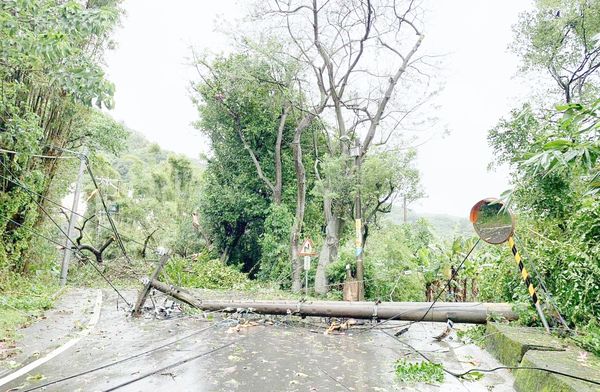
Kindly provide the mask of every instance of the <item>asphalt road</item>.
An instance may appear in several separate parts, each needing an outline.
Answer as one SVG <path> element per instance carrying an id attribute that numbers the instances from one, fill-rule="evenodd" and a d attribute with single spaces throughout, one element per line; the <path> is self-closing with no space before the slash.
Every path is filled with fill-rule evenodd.
<path id="1" fill-rule="evenodd" d="M 131 319 L 122 307 L 117 308 L 116 294 L 102 289 L 102 301 L 94 313 L 98 292 L 92 289 L 72 289 L 59 300 L 55 309 L 47 313 L 47 318 L 21 331 L 22 338 L 18 342 L 21 353 L 0 364 L 0 391 L 13 390 L 24 391 L 102 366 L 106 368 L 37 389 L 47 391 L 347 391 L 512 391 L 513 377 L 507 370 L 487 374 L 478 381 L 466 381 L 447 375 L 442 385 L 400 383 L 394 373 L 394 363 L 398 358 L 421 359 L 411 349 L 377 329 L 363 333 L 356 327 L 340 334 L 324 334 L 318 320 L 307 320 L 276 318 L 266 322 L 264 318 L 252 316 L 253 321 L 224 320 L 217 316 L 208 319 L 203 315 L 188 316 L 175 312 L 169 319 L 156 319 L 149 314 L 139 319 Z M 401 339 L 453 371 L 464 371 L 473 367 L 490 368 L 501 365 L 485 351 L 474 345 L 462 345 L 453 333 L 447 341 L 438 342 L 432 339 L 446 327 L 442 324 L 420 323 L 414 325 Z M 65 350 L 7 384 L 1 385 L 4 378 L 34 361 L 43 362 L 56 348 Z M 402 323 L 385 323 L 385 327 L 399 327 Z M 135 292 L 128 292 L 127 297 L 134 298 Z"/>

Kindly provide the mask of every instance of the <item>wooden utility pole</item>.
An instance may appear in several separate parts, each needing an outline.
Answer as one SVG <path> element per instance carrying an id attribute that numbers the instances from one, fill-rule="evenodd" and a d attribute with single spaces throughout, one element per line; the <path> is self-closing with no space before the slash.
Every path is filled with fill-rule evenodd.
<path id="1" fill-rule="evenodd" d="M 169 259 L 169 252 L 165 252 L 161 257 L 155 270 L 150 278 L 148 279 L 139 295 L 133 310 L 131 314 L 135 317 L 140 316 L 142 312 L 143 306 L 150 291 L 152 287 L 151 284 L 152 282 L 157 280 L 160 273 L 165 265 Z"/>
<path id="2" fill-rule="evenodd" d="M 66 284 L 69 265 L 71 254 L 73 253 L 73 249 L 76 245 L 71 240 L 76 223 L 78 218 L 77 211 L 81 190 L 88 151 L 87 147 L 84 147 L 80 157 L 80 164 L 79 169 L 70 216 L 63 258 L 61 266 L 60 285 L 63 286 Z"/>
<path id="3" fill-rule="evenodd" d="M 492 315 L 510 320 L 515 320 L 519 317 L 512 309 L 512 305 L 507 303 L 447 303 L 439 302 L 433 305 L 427 302 L 365 302 L 321 301 L 252 300 L 202 300 L 197 298 L 191 293 L 181 288 L 166 284 L 156 280 L 151 280 L 150 286 L 180 301 L 202 310 L 211 311 L 236 312 L 242 309 L 248 309 L 257 314 L 291 315 L 317 317 L 334 317 L 381 320 L 445 322 L 449 319 L 455 322 L 459 322 L 485 324 Z"/>
<path id="4" fill-rule="evenodd" d="M 362 218 L 361 195 L 360 189 L 361 185 L 361 167 L 362 159 L 360 146 L 357 141 L 357 145 L 351 150 L 351 155 L 355 157 L 355 167 L 357 179 L 354 217 L 355 215 L 355 223 L 356 249 L 355 253 L 356 259 L 356 279 L 358 283 L 358 300 L 363 301 L 365 296 L 364 273 L 364 267 L 363 256 L 364 252 L 363 245 L 363 225 Z"/>

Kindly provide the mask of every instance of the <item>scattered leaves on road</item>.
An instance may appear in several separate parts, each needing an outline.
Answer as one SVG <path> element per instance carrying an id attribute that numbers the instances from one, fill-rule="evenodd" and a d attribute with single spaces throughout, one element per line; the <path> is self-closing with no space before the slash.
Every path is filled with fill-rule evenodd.
<path id="1" fill-rule="evenodd" d="M 39 373 L 36 373 L 36 374 L 29 375 L 27 378 L 28 381 L 41 381 L 45 379 L 46 378 L 43 374 Z"/>
<path id="2" fill-rule="evenodd" d="M 442 383 L 444 380 L 444 375 L 442 365 L 430 362 L 413 362 L 403 359 L 399 359 L 395 365 L 395 372 L 399 380 L 403 382 L 412 383 L 422 382 L 431 383 Z"/>
<path id="3" fill-rule="evenodd" d="M 474 371 L 469 373 L 468 373 L 461 377 L 465 380 L 470 381 L 475 381 L 479 380 L 484 377 L 484 374 L 482 372 Z"/>

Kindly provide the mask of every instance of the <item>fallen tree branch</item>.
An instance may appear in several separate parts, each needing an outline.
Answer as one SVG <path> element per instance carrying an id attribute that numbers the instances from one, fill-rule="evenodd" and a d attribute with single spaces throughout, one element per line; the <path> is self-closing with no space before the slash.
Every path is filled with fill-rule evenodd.
<path id="1" fill-rule="evenodd" d="M 112 236 L 106 240 L 104 244 L 98 249 L 91 245 L 85 244 L 80 244 L 83 237 L 83 231 L 88 221 L 95 217 L 95 215 L 92 215 L 84 220 L 81 228 L 75 226 L 75 229 L 79 231 L 79 235 L 76 241 L 76 247 L 74 247 L 76 250 L 81 251 L 85 250 L 91 252 L 95 256 L 97 263 L 103 263 L 103 253 L 110 244 L 116 239 Z"/>

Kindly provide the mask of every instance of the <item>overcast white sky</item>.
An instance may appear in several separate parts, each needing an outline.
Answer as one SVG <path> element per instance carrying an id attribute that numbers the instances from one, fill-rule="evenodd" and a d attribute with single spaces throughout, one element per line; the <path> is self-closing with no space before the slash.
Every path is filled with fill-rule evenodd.
<path id="1" fill-rule="evenodd" d="M 518 13 L 530 6 L 530 1 L 518 0 L 491 1 L 473 0 L 451 1 L 432 1 L 426 18 L 425 49 L 431 53 L 448 53 L 443 59 L 439 77 L 445 82 L 445 88 L 435 100 L 438 122 L 429 134 L 438 135 L 418 148 L 418 163 L 427 197 L 410 207 L 420 212 L 443 213 L 465 217 L 473 204 L 483 197 L 496 196 L 509 187 L 505 169 L 487 172 L 487 165 L 494 158 L 486 142 L 487 131 L 528 93 L 522 79 L 514 78 L 519 60 L 506 49 L 513 36 L 511 27 L 517 20 Z M 165 148 L 195 158 L 207 150 L 207 143 L 190 124 L 197 119 L 197 113 L 190 100 L 187 90 L 190 80 L 195 78 L 194 72 L 187 64 L 191 45 L 217 52 L 228 46 L 228 38 L 214 28 L 225 29 L 244 13 L 245 2 L 236 0 L 203 1 L 193 0 L 127 0 L 123 3 L 127 13 L 115 37 L 119 47 L 106 55 L 109 78 L 116 84 L 116 106 L 112 113 L 113 117 Z M 446 128 L 450 135 L 442 136 Z"/>

